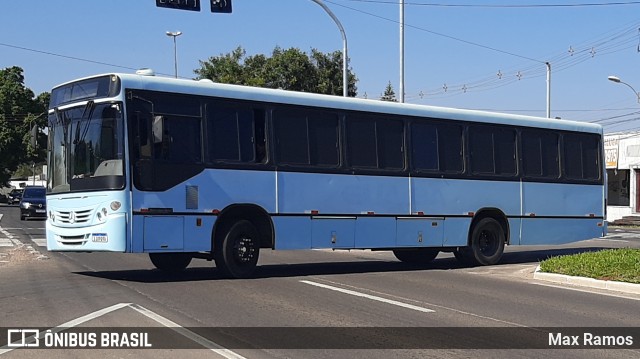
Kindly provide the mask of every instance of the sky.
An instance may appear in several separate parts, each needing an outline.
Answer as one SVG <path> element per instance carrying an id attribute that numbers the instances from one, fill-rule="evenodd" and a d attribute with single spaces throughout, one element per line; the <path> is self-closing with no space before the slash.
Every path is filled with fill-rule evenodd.
<path id="1" fill-rule="evenodd" d="M 547 99 L 547 61 L 551 67 L 551 116 L 603 124 L 606 133 L 640 129 L 640 104 L 634 91 L 640 89 L 640 1 L 572 0 L 405 0 L 404 69 L 405 103 L 486 110 L 546 117 Z M 309 53 L 314 48 L 324 52 L 342 51 L 342 38 L 336 25 L 326 11 L 313 0 L 233 0 L 233 14 L 211 14 L 208 1 L 201 1 L 201 12 L 159 8 L 153 0 L 66 1 L 22 0 L 3 2 L 0 12 L 0 68 L 19 66 L 24 70 L 25 85 L 37 95 L 65 82 L 82 77 L 111 72 L 133 72 L 140 68 L 151 68 L 160 76 L 174 76 L 174 43 L 166 31 L 182 31 L 176 39 L 179 77 L 192 78 L 201 61 L 230 52 L 240 45 L 250 55 L 271 53 L 276 46 L 286 49 L 293 47 Z M 398 94 L 400 85 L 400 49 L 399 0 L 322 0 L 343 25 L 347 37 L 349 66 L 358 78 L 358 98 L 379 99 L 389 82 Z M 606 80 L 613 74 L 633 88 Z"/>

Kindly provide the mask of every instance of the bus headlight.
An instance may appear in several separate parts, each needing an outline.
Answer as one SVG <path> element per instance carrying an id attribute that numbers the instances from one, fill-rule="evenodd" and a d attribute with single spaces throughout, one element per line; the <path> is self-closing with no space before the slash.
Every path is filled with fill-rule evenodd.
<path id="1" fill-rule="evenodd" d="M 117 201 L 112 201 L 110 205 L 111 210 L 116 211 L 120 209 L 121 207 L 121 202 Z"/>

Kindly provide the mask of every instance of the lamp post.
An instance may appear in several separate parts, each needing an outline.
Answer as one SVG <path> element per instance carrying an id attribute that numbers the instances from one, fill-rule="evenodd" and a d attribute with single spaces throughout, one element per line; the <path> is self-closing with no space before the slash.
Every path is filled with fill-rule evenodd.
<path id="1" fill-rule="evenodd" d="M 640 92 L 637 92 L 633 87 L 616 76 L 608 76 L 608 80 L 609 80 L 616 83 L 620 83 L 625 85 L 631 89 L 634 93 L 635 97 L 636 96 L 638 103 L 640 103 Z"/>
<path id="2" fill-rule="evenodd" d="M 340 31 L 343 41 L 343 96 L 346 97 L 348 96 L 348 87 L 347 64 L 348 58 L 347 51 L 347 40 L 345 31 L 342 25 L 338 19 L 332 11 L 320 0 L 311 0 L 323 8 L 328 15 L 333 19 Z"/>
<path id="3" fill-rule="evenodd" d="M 399 78 L 399 102 L 404 104 L 405 100 L 405 91 L 404 87 L 405 73 L 404 64 L 405 66 L 404 55 L 404 42 L 405 44 L 404 35 L 404 31 L 405 27 L 404 22 L 405 10 L 404 6 L 405 6 L 404 0 L 400 0 L 400 20 L 400 24 L 399 35 L 400 33 L 399 42 L 400 46 L 399 49 L 400 55 L 399 71 L 400 69 Z"/>
<path id="4" fill-rule="evenodd" d="M 180 36 L 183 33 L 180 31 L 172 32 L 168 31 L 167 30 L 166 35 L 173 38 L 174 48 L 174 60 L 175 78 L 179 77 L 178 76 L 177 57 L 177 52 L 176 37 Z"/>

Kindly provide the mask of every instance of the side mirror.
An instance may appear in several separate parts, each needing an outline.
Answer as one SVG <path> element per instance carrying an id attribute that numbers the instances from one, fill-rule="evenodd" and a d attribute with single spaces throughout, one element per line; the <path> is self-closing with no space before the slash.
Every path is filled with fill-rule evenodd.
<path id="1" fill-rule="evenodd" d="M 34 124 L 30 131 L 30 134 L 29 143 L 32 148 L 35 149 L 37 148 L 37 136 L 39 131 L 38 130 L 38 126 Z"/>

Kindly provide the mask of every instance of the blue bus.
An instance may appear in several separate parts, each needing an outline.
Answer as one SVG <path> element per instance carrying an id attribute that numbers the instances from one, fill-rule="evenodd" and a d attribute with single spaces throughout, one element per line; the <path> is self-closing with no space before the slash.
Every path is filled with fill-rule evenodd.
<path id="1" fill-rule="evenodd" d="M 47 199 L 47 248 L 52 251 L 147 253 L 156 268 L 171 272 L 184 270 L 195 257 L 214 261 L 217 268 L 232 278 L 250 277 L 256 269 L 260 250 L 327 249 L 364 249 L 392 251 L 401 262 L 428 263 L 441 252 L 453 252 L 458 260 L 470 265 L 492 265 L 499 261 L 506 245 L 561 244 L 606 235 L 606 193 L 602 127 L 589 123 L 350 98 L 160 77 L 149 71 L 134 74 L 106 74 L 65 83 L 52 90 L 49 114 L 49 145 Z"/>

